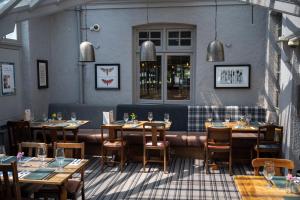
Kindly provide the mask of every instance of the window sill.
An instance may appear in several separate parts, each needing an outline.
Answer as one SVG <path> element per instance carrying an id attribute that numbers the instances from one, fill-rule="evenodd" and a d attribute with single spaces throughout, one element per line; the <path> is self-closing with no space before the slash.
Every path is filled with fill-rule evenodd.
<path id="1" fill-rule="evenodd" d="M 0 42 L 0 48 L 16 49 L 20 49 L 22 46 L 22 44 L 18 41 L 2 40 Z"/>

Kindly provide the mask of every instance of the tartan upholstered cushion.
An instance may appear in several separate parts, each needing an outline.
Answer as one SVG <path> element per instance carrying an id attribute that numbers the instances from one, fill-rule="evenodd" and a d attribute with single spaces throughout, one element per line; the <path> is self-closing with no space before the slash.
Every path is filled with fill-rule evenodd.
<path id="1" fill-rule="evenodd" d="M 216 121 L 223 121 L 225 120 L 225 116 L 226 114 L 230 115 L 231 121 L 235 121 L 239 119 L 240 116 L 245 115 L 251 115 L 252 117 L 252 121 L 265 122 L 266 120 L 266 109 L 258 106 L 227 106 L 223 107 L 213 106 L 188 106 L 188 131 L 205 131 L 205 122 L 210 114 L 211 115 L 212 115 L 213 120 Z"/>

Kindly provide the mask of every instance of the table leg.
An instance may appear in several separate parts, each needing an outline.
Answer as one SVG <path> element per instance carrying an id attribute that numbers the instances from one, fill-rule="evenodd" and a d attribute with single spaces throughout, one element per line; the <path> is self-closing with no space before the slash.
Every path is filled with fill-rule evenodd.
<path id="1" fill-rule="evenodd" d="M 60 200 L 67 200 L 67 193 L 66 184 L 67 182 L 66 181 L 59 187 L 60 193 Z"/>
<path id="2" fill-rule="evenodd" d="M 72 131 L 74 135 L 74 138 L 75 142 L 78 142 L 78 129 L 76 129 Z"/>

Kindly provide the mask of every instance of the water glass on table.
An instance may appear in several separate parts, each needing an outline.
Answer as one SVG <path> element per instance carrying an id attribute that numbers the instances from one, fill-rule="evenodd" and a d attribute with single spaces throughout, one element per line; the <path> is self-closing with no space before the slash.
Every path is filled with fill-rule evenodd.
<path id="1" fill-rule="evenodd" d="M 272 186 L 272 185 L 271 181 L 275 174 L 275 172 L 274 163 L 271 161 L 266 161 L 264 165 L 264 169 L 263 172 L 264 176 L 268 182 L 269 184 L 268 183 L 268 188 L 271 188 Z"/>
<path id="2" fill-rule="evenodd" d="M 77 113 L 73 112 L 71 114 L 71 120 L 72 122 L 76 122 L 77 119 L 76 114 Z"/>
<path id="3" fill-rule="evenodd" d="M 41 167 L 45 167 L 45 158 L 47 157 L 46 148 L 44 147 L 39 147 L 37 151 L 37 156 L 41 163 Z"/>
<path id="4" fill-rule="evenodd" d="M 225 117 L 225 122 L 227 125 L 230 121 L 230 115 L 226 114 Z"/>
<path id="5" fill-rule="evenodd" d="M 44 113 L 43 112 L 42 117 L 43 122 L 47 122 L 48 120 L 48 116 Z"/>
<path id="6" fill-rule="evenodd" d="M 152 112 L 148 112 L 148 120 L 151 122 L 153 119 L 153 113 Z"/>
<path id="7" fill-rule="evenodd" d="M 169 115 L 170 114 L 166 113 L 164 115 L 164 122 L 167 123 L 169 122 Z"/>
<path id="8" fill-rule="evenodd" d="M 212 123 L 212 119 L 213 121 L 212 114 L 208 114 L 207 116 L 207 120 L 211 125 Z"/>
<path id="9" fill-rule="evenodd" d="M 0 163 L 2 164 L 3 163 L 3 159 L 4 159 L 6 155 L 5 146 L 4 145 L 0 145 Z"/>
<path id="10" fill-rule="evenodd" d="M 59 112 L 57 114 L 57 118 L 58 120 L 62 120 L 63 119 L 62 114 L 63 113 Z"/>
<path id="11" fill-rule="evenodd" d="M 123 119 L 125 123 L 127 123 L 129 119 L 129 117 L 128 113 L 124 113 L 123 115 Z"/>
<path id="12" fill-rule="evenodd" d="M 65 157 L 64 152 L 64 148 L 57 148 L 55 153 L 55 157 L 56 161 L 58 164 L 58 171 L 63 171 L 63 165 Z"/>

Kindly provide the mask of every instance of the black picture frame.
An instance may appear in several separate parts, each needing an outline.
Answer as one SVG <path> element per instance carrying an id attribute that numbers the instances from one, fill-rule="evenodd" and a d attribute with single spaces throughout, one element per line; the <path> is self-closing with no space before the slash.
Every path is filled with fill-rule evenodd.
<path id="1" fill-rule="evenodd" d="M 95 89 L 98 90 L 120 90 L 120 64 L 95 64 Z"/>
<path id="2" fill-rule="evenodd" d="M 250 89 L 251 79 L 251 65 L 249 64 L 235 64 L 233 65 L 215 65 L 214 68 L 214 88 L 217 89 Z"/>
<path id="3" fill-rule="evenodd" d="M 37 60 L 37 77 L 38 85 L 38 89 L 45 89 L 49 87 L 48 74 L 48 61 L 46 60 Z"/>
<path id="4" fill-rule="evenodd" d="M 7 96 L 16 95 L 16 91 L 15 68 L 15 64 L 11 62 L 0 62 L 0 66 L 1 84 L 1 93 L 3 96 Z"/>

